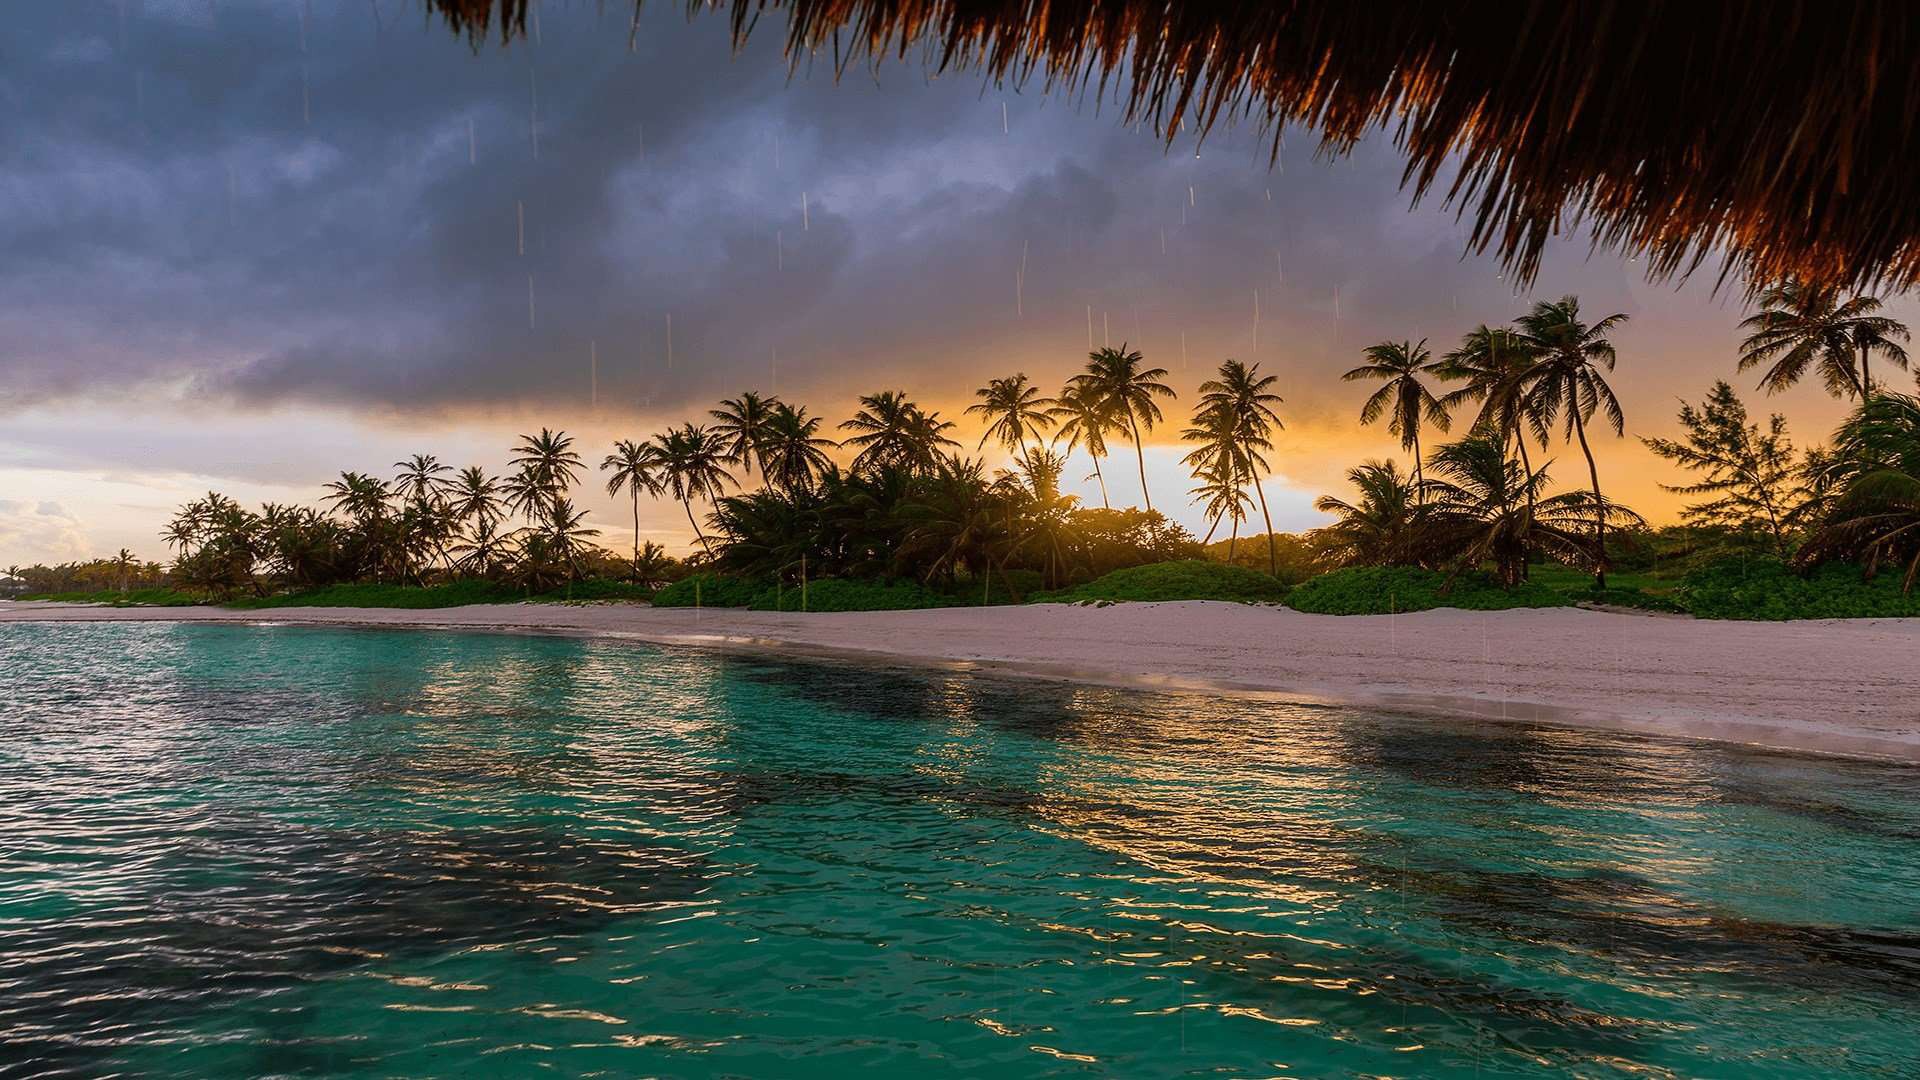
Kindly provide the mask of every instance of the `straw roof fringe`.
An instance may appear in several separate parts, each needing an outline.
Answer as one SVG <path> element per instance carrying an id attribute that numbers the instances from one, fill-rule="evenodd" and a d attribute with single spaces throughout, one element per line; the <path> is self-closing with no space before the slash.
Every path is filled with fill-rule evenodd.
<path id="1" fill-rule="evenodd" d="M 1224 116 L 1317 130 L 1323 153 L 1341 155 L 1372 129 L 1387 126 L 1403 151 L 1414 199 L 1436 189 L 1472 226 L 1471 251 L 1493 250 L 1521 282 L 1533 279 L 1548 236 L 1584 222 L 1599 246 L 1643 256 L 1653 277 L 1685 276 L 1718 251 L 1727 256 L 1720 272 L 1754 288 L 1792 276 L 1820 288 L 1906 289 L 1920 279 L 1920 9 L 1903 0 L 1701 0 L 1370 2 L 1352 0 L 689 0 L 689 12 L 727 7 L 737 41 L 770 9 L 786 11 L 791 58 L 829 49 L 837 65 L 924 50 L 938 68 L 974 68 L 1015 83 L 1038 73 L 1053 85 L 1117 87 L 1134 117 L 1147 120 L 1170 139 L 1185 121 L 1202 132 Z M 530 0 L 423 0 L 476 46 L 495 32 L 506 42 L 525 33 Z"/>

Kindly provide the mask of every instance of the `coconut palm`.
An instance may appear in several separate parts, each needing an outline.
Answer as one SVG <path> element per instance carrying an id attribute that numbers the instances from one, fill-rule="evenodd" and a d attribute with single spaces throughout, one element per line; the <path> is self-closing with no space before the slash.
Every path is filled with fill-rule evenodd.
<path id="1" fill-rule="evenodd" d="M 508 511 L 520 514 L 531 526 L 550 519 L 550 508 L 557 493 L 544 481 L 538 469 L 533 465 L 524 463 L 500 482 L 501 500 Z"/>
<path id="2" fill-rule="evenodd" d="M 1515 321 L 1522 335 L 1538 354 L 1526 393 L 1529 404 L 1525 409 L 1543 441 L 1556 418 L 1564 418 L 1565 434 L 1579 443 L 1588 464 L 1593 496 L 1594 570 L 1597 588 L 1604 589 L 1607 564 L 1605 534 L 1608 515 L 1597 469 L 1586 434 L 1586 425 L 1599 412 L 1619 436 L 1624 434 L 1624 414 L 1604 375 L 1615 368 L 1617 350 L 1605 335 L 1628 321 L 1625 314 L 1612 314 L 1589 325 L 1581 320 L 1577 298 L 1568 296 L 1556 301 L 1541 303 Z"/>
<path id="3" fill-rule="evenodd" d="M 776 404 L 768 420 L 761 452 L 763 474 L 768 483 L 791 495 L 813 490 L 817 479 L 832 467 L 828 452 L 837 446 L 835 442 L 818 434 L 823 419 L 808 415 L 805 406 L 790 406 L 782 402 Z"/>
<path id="4" fill-rule="evenodd" d="M 1099 460 L 1107 454 L 1106 436 L 1119 430 L 1105 400 L 1095 387 L 1070 382 L 1049 412 L 1060 423 L 1054 441 L 1065 440 L 1068 454 L 1084 444 L 1092 461 L 1104 508 L 1111 508 Z"/>
<path id="5" fill-rule="evenodd" d="M 1429 424 L 1443 433 L 1450 428 L 1450 417 L 1445 404 L 1430 391 L 1421 376 L 1436 375 L 1444 371 L 1445 363 L 1433 359 L 1423 338 L 1417 344 L 1410 341 L 1378 343 L 1362 351 L 1367 363 L 1347 371 L 1342 377 L 1344 381 L 1380 380 L 1383 384 L 1364 402 L 1359 419 L 1364 426 L 1386 415 L 1389 431 L 1400 439 L 1402 449 L 1412 454 L 1415 489 L 1423 479 L 1421 439 L 1422 424 Z"/>
<path id="6" fill-rule="evenodd" d="M 1322 496 L 1313 503 L 1317 511 L 1336 516 L 1336 522 L 1318 531 L 1316 539 L 1325 545 L 1328 554 L 1343 566 L 1365 566 L 1418 564 L 1416 531 L 1423 513 L 1410 475 L 1400 473 L 1393 461 L 1367 461 L 1347 471 L 1347 479 L 1359 493 L 1356 501 L 1350 502 L 1331 496 Z"/>
<path id="7" fill-rule="evenodd" d="M 883 391 L 860 398 L 861 407 L 854 417 L 839 424 L 841 429 L 857 433 L 844 441 L 843 445 L 860 448 L 852 466 L 855 471 L 870 472 L 885 465 L 915 470 L 930 469 L 944 449 L 959 445 L 945 434 L 955 426 L 940 419 L 937 412 L 925 412 L 901 391 Z"/>
<path id="8" fill-rule="evenodd" d="M 638 578 L 640 558 L 638 499 L 642 493 L 658 494 L 661 489 L 655 473 L 659 457 L 651 443 L 620 440 L 614 444 L 613 451 L 603 459 L 599 469 L 612 472 L 605 485 L 608 496 L 617 496 L 623 489 L 629 494 L 632 510 L 634 575 Z"/>
<path id="9" fill-rule="evenodd" d="M 1216 379 L 1202 383 L 1199 388 L 1202 410 L 1219 409 L 1233 420 L 1237 440 L 1250 468 L 1249 481 L 1258 499 L 1266 530 L 1270 574 L 1277 575 L 1277 542 L 1259 473 L 1268 467 L 1260 451 L 1271 448 L 1271 433 L 1284 427 L 1274 407 L 1283 399 L 1270 391 L 1278 377 L 1258 375 L 1258 362 L 1251 365 L 1230 358 L 1222 363 Z"/>
<path id="10" fill-rule="evenodd" d="M 348 471 L 326 485 L 327 494 L 322 501 L 331 504 L 332 508 L 364 528 L 370 523 L 384 519 L 388 511 L 388 502 L 391 492 L 384 482 L 365 474 Z"/>
<path id="11" fill-rule="evenodd" d="M 749 390 L 736 398 L 723 400 L 720 407 L 708 413 L 717 422 L 710 430 L 724 448 L 730 463 L 741 465 L 750 471 L 757 467 L 765 480 L 765 444 L 772 415 L 780 403 L 775 397 L 763 397 Z"/>
<path id="12" fill-rule="evenodd" d="M 573 448 L 574 440 L 563 431 L 553 431 L 543 428 L 538 436 L 523 435 L 509 462 L 514 466 L 525 471 L 536 486 L 544 489 L 550 502 L 567 493 L 578 479 L 577 475 L 585 466 L 581 457 Z"/>
<path id="13" fill-rule="evenodd" d="M 1501 582 L 1510 587 L 1521 582 L 1528 553 L 1543 550 L 1567 565 L 1600 567 L 1603 555 L 1592 539 L 1580 535 L 1598 515 L 1624 526 L 1642 523 L 1636 514 L 1615 504 L 1598 503 L 1589 492 L 1570 492 L 1551 496 L 1543 495 L 1548 480 L 1545 467 L 1528 473 L 1495 438 L 1482 434 L 1436 448 L 1427 464 L 1437 478 L 1426 481 L 1422 524 L 1417 533 L 1421 555 L 1435 562 L 1454 562 L 1454 573 L 1492 563 Z"/>
<path id="14" fill-rule="evenodd" d="M 1093 394 L 1105 404 L 1107 415 L 1117 422 L 1123 421 L 1135 444 L 1145 507 L 1150 513 L 1153 509 L 1144 466 L 1143 431 L 1149 432 L 1163 417 L 1155 397 L 1173 398 L 1177 396 L 1171 388 L 1158 381 L 1168 373 L 1162 368 L 1144 368 L 1144 356 L 1137 350 L 1129 351 L 1124 341 L 1120 348 L 1104 348 L 1090 352 L 1087 371 L 1072 378 L 1069 382 Z"/>
<path id="15" fill-rule="evenodd" d="M 703 549 L 711 556 L 712 550 L 692 511 L 693 500 L 714 501 L 734 479 L 725 467 L 730 458 L 722 442 L 705 427 L 688 424 L 657 436 L 653 443 L 658 449 L 658 474 L 662 489 L 683 503 L 689 520 Z"/>
<path id="16" fill-rule="evenodd" d="M 1481 325 L 1463 336 L 1460 346 L 1444 355 L 1436 375 L 1450 381 L 1464 381 L 1464 385 L 1441 398 L 1442 408 L 1449 411 L 1462 404 L 1478 402 L 1480 409 L 1471 426 L 1475 433 L 1492 435 L 1504 446 L 1510 439 L 1519 453 L 1522 470 L 1530 476 L 1533 471 L 1527 442 L 1529 431 L 1542 427 L 1537 414 L 1540 403 L 1527 395 L 1535 372 L 1536 347 L 1515 330 Z M 1535 490 L 1527 488 L 1530 500 Z"/>
<path id="17" fill-rule="evenodd" d="M 1920 398 L 1880 391 L 1849 417 L 1835 434 L 1833 451 L 1823 458 L 1813 484 L 1821 494 L 1816 504 L 1816 526 L 1794 561 L 1804 568 L 1836 558 L 1859 561 L 1869 576 L 1887 561 L 1904 569 L 1902 590 L 1910 592 L 1920 577 Z"/>
<path id="18" fill-rule="evenodd" d="M 1894 319 L 1875 314 L 1884 308 L 1880 298 L 1858 295 L 1842 301 L 1837 291 L 1788 280 L 1764 290 L 1758 299 L 1760 309 L 1739 324 L 1750 333 L 1740 345 L 1739 370 L 1767 364 L 1760 386 L 1772 393 L 1789 388 L 1816 367 L 1830 395 L 1865 399 L 1873 390 L 1868 360 L 1875 351 L 1896 367 L 1905 368 L 1909 358 L 1900 343 L 1909 340 L 1908 328 Z"/>
<path id="19" fill-rule="evenodd" d="M 1258 450 L 1267 444 L 1263 438 L 1256 441 L 1242 431 L 1239 419 L 1226 403 L 1217 399 L 1214 404 L 1203 406 L 1194 418 L 1193 426 L 1183 431 L 1182 438 L 1200 445 L 1183 457 L 1182 462 L 1190 466 L 1198 486 L 1191 490 L 1195 502 L 1206 502 L 1206 511 L 1213 524 L 1204 543 L 1210 540 L 1223 517 L 1231 517 L 1233 522 L 1229 548 L 1229 562 L 1236 552 L 1238 527 L 1252 501 L 1245 488 L 1257 475 Z"/>
<path id="20" fill-rule="evenodd" d="M 988 425 L 978 445 L 982 449 L 990 439 L 1024 457 L 1027 451 L 1027 438 L 1030 434 L 1037 442 L 1056 421 L 1050 410 L 1055 404 L 1053 399 L 1041 396 L 1039 389 L 1031 384 L 1025 372 L 1013 376 L 993 379 L 975 392 L 980 401 L 966 409 L 966 414 L 979 414 Z"/>
<path id="21" fill-rule="evenodd" d="M 457 521 L 473 528 L 490 527 L 498 522 L 502 515 L 500 483 L 480 466 L 469 466 L 462 469 L 448 485 L 447 496 L 450 507 Z"/>

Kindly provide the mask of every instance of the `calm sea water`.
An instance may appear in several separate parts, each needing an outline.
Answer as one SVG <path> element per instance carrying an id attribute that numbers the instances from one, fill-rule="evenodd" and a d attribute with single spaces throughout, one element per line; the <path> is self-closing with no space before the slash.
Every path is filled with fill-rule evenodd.
<path id="1" fill-rule="evenodd" d="M 0 626 L 0 1074 L 492 1076 L 498 1075 L 841 1076 L 851 1073 L 1174 1076 L 1915 1076 L 1920 1049 L 1920 770 L 1523 726 L 1445 724 L 1352 711 L 752 658 L 555 637 L 356 630 L 107 624 Z"/>

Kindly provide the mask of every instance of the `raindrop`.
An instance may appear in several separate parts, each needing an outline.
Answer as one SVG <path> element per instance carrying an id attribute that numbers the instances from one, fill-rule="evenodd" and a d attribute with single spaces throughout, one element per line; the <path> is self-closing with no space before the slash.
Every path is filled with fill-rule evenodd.
<path id="1" fill-rule="evenodd" d="M 533 274 L 529 273 L 528 280 L 529 324 L 530 331 L 535 325 L 535 302 L 534 279 Z"/>
<path id="2" fill-rule="evenodd" d="M 477 147 L 475 126 L 475 122 L 473 118 L 469 117 L 468 125 L 469 143 L 469 161 L 470 165 L 477 163 Z"/>
<path id="3" fill-rule="evenodd" d="M 1091 308 L 1089 304 L 1087 307 L 1087 338 L 1088 348 L 1091 353 L 1093 347 L 1093 335 L 1091 315 Z"/>
<path id="4" fill-rule="evenodd" d="M 1002 108 L 1003 134 L 1010 134 L 1007 103 L 1003 99 Z"/>
<path id="5" fill-rule="evenodd" d="M 525 256 L 525 235 L 524 206 L 523 201 L 516 199 L 517 239 L 517 253 L 521 256 Z"/>
<path id="6" fill-rule="evenodd" d="M 1103 310 L 1102 321 L 1102 347 L 1110 347 L 1110 334 L 1108 313 Z"/>
<path id="7" fill-rule="evenodd" d="M 803 225 L 803 232 L 810 230 L 810 218 L 807 192 L 803 191 L 801 201 L 802 205 Z"/>
<path id="8" fill-rule="evenodd" d="M 776 267 L 777 271 L 784 271 L 784 257 L 783 234 L 781 230 L 776 230 Z"/>

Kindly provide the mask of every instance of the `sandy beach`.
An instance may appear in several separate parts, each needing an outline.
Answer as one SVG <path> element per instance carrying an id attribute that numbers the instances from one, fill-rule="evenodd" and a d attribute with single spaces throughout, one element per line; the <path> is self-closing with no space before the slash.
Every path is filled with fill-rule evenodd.
<path id="1" fill-rule="evenodd" d="M 1028 676 L 1363 705 L 1408 712 L 1540 722 L 1737 742 L 1810 752 L 1920 759 L 1920 620 L 1863 620 L 1784 623 L 1709 622 L 1570 609 L 1475 612 L 1443 610 L 1397 616 L 1329 617 L 1269 607 L 1190 602 L 1081 607 L 1062 605 L 807 615 L 615 605 L 486 605 L 430 610 L 295 608 L 237 611 L 208 608 L 117 608 L 0 601 L 0 622 L 109 620 L 397 626 L 473 630 L 581 633 L 671 644 L 838 656 L 894 663 L 942 665 Z"/>

